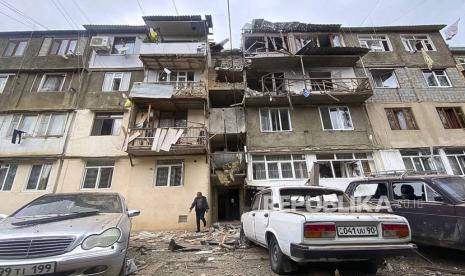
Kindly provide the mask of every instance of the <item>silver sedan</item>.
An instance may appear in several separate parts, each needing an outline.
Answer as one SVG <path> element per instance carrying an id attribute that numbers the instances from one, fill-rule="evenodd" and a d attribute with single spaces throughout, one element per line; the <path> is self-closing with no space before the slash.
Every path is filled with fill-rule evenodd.
<path id="1" fill-rule="evenodd" d="M 42 196 L 34 200 L 0 222 L 0 276 L 45 275 L 49 274 L 70 275 L 125 275 L 125 263 L 131 227 L 131 217 L 139 215 L 139 210 L 128 211 L 123 197 L 116 193 L 74 193 L 72 194 L 51 194 Z"/>

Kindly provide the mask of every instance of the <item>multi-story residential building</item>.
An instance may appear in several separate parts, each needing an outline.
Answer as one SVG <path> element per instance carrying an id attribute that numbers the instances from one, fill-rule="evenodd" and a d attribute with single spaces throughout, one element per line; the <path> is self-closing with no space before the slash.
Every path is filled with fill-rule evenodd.
<path id="1" fill-rule="evenodd" d="M 55 192 L 57 187 L 58 177 L 63 169 L 64 153 L 68 140 L 69 129 L 74 119 L 74 112 L 84 83 L 85 73 L 87 33 L 83 31 L 68 31 L 10 32 L 0 33 L 0 170 L 0 190 L 1 212 L 8 213 L 36 197 L 46 193 Z"/>

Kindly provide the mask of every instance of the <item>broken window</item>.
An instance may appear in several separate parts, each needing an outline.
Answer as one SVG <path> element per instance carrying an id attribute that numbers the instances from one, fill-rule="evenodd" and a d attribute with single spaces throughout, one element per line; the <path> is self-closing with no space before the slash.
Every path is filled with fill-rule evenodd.
<path id="1" fill-rule="evenodd" d="M 114 167 L 115 161 L 87 161 L 84 174 L 84 179 L 82 184 L 81 189 L 95 189 L 110 188 L 111 186 Z"/>
<path id="2" fill-rule="evenodd" d="M 317 154 L 316 156 L 319 166 L 320 178 L 349 178 L 365 176 L 369 175 L 375 171 L 375 167 L 372 155 L 371 153 L 341 153 L 335 154 L 332 153 L 328 154 Z"/>
<path id="3" fill-rule="evenodd" d="M 187 126 L 187 112 L 185 111 L 169 112 L 164 111 L 160 111 L 158 126 L 159 127 L 161 128 L 166 127 L 170 128 L 174 127 L 181 128 L 186 128 Z"/>
<path id="4" fill-rule="evenodd" d="M 465 175 L 465 151 L 462 149 L 446 149 L 444 150 L 454 175 Z"/>
<path id="5" fill-rule="evenodd" d="M 456 129 L 465 128 L 465 121 L 463 113 L 461 108 L 459 107 L 437 107 L 437 111 L 439 115 L 441 121 L 445 129 Z"/>
<path id="6" fill-rule="evenodd" d="M 426 171 L 433 171 L 444 172 L 444 166 L 442 161 L 437 150 L 433 150 L 433 153 L 431 154 L 430 150 L 401 150 L 400 153 L 401 153 L 405 168 L 409 171 L 423 172 Z"/>
<path id="7" fill-rule="evenodd" d="M 96 113 L 91 134 L 91 136 L 117 135 L 119 135 L 122 124 L 123 117 L 123 113 Z"/>
<path id="8" fill-rule="evenodd" d="M 7 57 L 14 56 L 23 56 L 23 55 L 28 44 L 28 41 L 26 40 L 10 40 L 8 43 L 6 48 L 3 53 L 3 56 Z"/>
<path id="9" fill-rule="evenodd" d="M 426 51 L 435 51 L 434 45 L 433 44 L 428 35 L 401 35 L 401 39 L 404 46 L 407 51 L 420 51 L 423 49 Z"/>
<path id="10" fill-rule="evenodd" d="M 352 195 L 356 198 L 366 199 L 371 200 L 376 200 L 388 197 L 388 193 L 387 184 L 383 182 L 379 183 L 361 183 L 357 185 Z"/>
<path id="11" fill-rule="evenodd" d="M 53 39 L 52 43 L 50 48 L 49 55 L 61 55 L 74 54 L 76 50 L 77 43 L 78 39 Z"/>
<path id="12" fill-rule="evenodd" d="M 443 201 L 439 198 L 439 194 L 430 187 L 423 182 L 394 182 L 392 188 L 393 186 L 393 200 L 406 200 L 427 201 Z"/>
<path id="13" fill-rule="evenodd" d="M 427 70 L 422 70 L 423 74 L 426 80 L 429 87 L 451 87 L 451 84 L 449 79 L 445 71 L 446 70 L 433 70 L 435 71 Z"/>
<path id="14" fill-rule="evenodd" d="M 308 174 L 306 162 L 305 155 L 301 154 L 294 154 L 290 155 L 252 155 L 252 171 L 254 180 L 277 179 L 303 179 L 308 178 Z"/>
<path id="15" fill-rule="evenodd" d="M 261 36 L 254 37 L 246 36 L 244 39 L 244 48 L 246 53 L 255 54 L 253 53 L 262 52 L 266 52 L 265 39 L 265 37 Z"/>
<path id="16" fill-rule="evenodd" d="M 0 167 L 0 191 L 10 191 L 13 185 L 14 180 L 18 166 L 14 164 L 1 164 Z"/>
<path id="17" fill-rule="evenodd" d="M 396 76 L 393 69 L 372 69 L 374 70 L 370 70 L 375 86 L 375 88 L 397 88 L 399 87 Z"/>
<path id="18" fill-rule="evenodd" d="M 160 73 L 159 71 L 158 81 L 161 82 L 193 82 L 195 73 L 192 71 L 170 71 L 169 75 L 166 71 L 161 71 Z"/>
<path id="19" fill-rule="evenodd" d="M 390 126 L 392 130 L 414 130 L 418 129 L 415 119 L 411 110 L 411 108 L 386 108 L 385 110 Z"/>
<path id="20" fill-rule="evenodd" d="M 334 87 L 333 82 L 331 76 L 331 72 L 309 72 L 309 74 L 311 86 L 312 91 L 324 91 L 333 90 Z"/>
<path id="21" fill-rule="evenodd" d="M 183 182 L 183 160 L 158 160 L 156 166 L 155 186 L 182 186 Z"/>
<path id="22" fill-rule="evenodd" d="M 260 89 L 264 92 L 273 92 L 277 95 L 279 95 L 286 90 L 285 87 L 285 82 L 284 73 L 282 72 L 278 72 L 274 73 L 269 73 L 261 76 L 260 79 L 262 83 L 262 88 Z"/>
<path id="23" fill-rule="evenodd" d="M 323 127 L 324 130 L 353 130 L 353 126 L 350 114 L 348 107 L 320 107 L 319 109 Z"/>
<path id="24" fill-rule="evenodd" d="M 36 165 L 32 165 L 29 175 L 26 187 L 26 190 L 46 190 L 52 166 L 51 164 L 34 164 Z"/>
<path id="25" fill-rule="evenodd" d="M 129 89 L 130 84 L 131 72 L 106 72 L 104 78 L 102 89 L 103 92 L 126 91 L 130 90 Z"/>
<path id="26" fill-rule="evenodd" d="M 134 37 L 115 37 L 114 40 L 112 49 L 111 54 L 134 54 L 134 49 L 136 38 Z"/>
<path id="27" fill-rule="evenodd" d="M 358 39 L 361 47 L 370 49 L 371 51 L 378 52 L 392 51 L 392 47 L 391 46 L 388 38 L 387 35 L 358 35 Z"/>
<path id="28" fill-rule="evenodd" d="M 39 85 L 38 91 L 40 92 L 61 91 L 62 91 L 64 82 L 65 80 L 66 74 L 44 74 L 42 78 L 41 82 Z"/>
<path id="29" fill-rule="evenodd" d="M 269 132 L 290 131 L 291 129 L 291 123 L 289 109 L 285 108 L 261 108 L 259 114 L 260 112 L 260 123 L 262 132 Z"/>

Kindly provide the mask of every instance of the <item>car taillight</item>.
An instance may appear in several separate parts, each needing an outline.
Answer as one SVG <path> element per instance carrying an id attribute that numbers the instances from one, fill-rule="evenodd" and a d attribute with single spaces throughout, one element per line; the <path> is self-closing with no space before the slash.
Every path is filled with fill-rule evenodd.
<path id="1" fill-rule="evenodd" d="M 312 224 L 305 224 L 304 227 L 304 238 L 335 238 L 336 234 L 336 227 L 334 223 L 316 223 Z"/>
<path id="2" fill-rule="evenodd" d="M 407 224 L 387 224 L 383 223 L 382 225 L 383 237 L 386 238 L 404 238 L 409 236 L 409 228 Z"/>

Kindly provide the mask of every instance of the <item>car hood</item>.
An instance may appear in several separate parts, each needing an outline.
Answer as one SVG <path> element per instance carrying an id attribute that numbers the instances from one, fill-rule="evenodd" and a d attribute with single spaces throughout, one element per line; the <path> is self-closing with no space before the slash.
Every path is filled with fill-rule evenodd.
<path id="1" fill-rule="evenodd" d="M 18 226 L 11 224 L 20 221 L 24 221 L 13 217 L 9 217 L 0 222 L 0 240 L 7 239 L 11 239 L 31 237 L 52 237 L 73 236 L 77 242 L 91 234 L 97 234 L 109 228 L 118 226 L 118 225 L 122 218 L 123 214 L 121 213 L 102 213 L 94 215 L 83 217 L 45 223 Z"/>
<path id="2" fill-rule="evenodd" d="M 291 210 L 286 210 L 283 212 L 288 212 L 301 215 L 305 217 L 306 221 L 313 221 L 317 220 L 322 221 L 371 221 L 375 222 L 376 221 L 380 222 L 381 221 L 404 222 L 406 220 L 402 217 L 397 215 L 390 214 L 376 213 L 351 213 L 329 212 L 311 212 Z"/>

